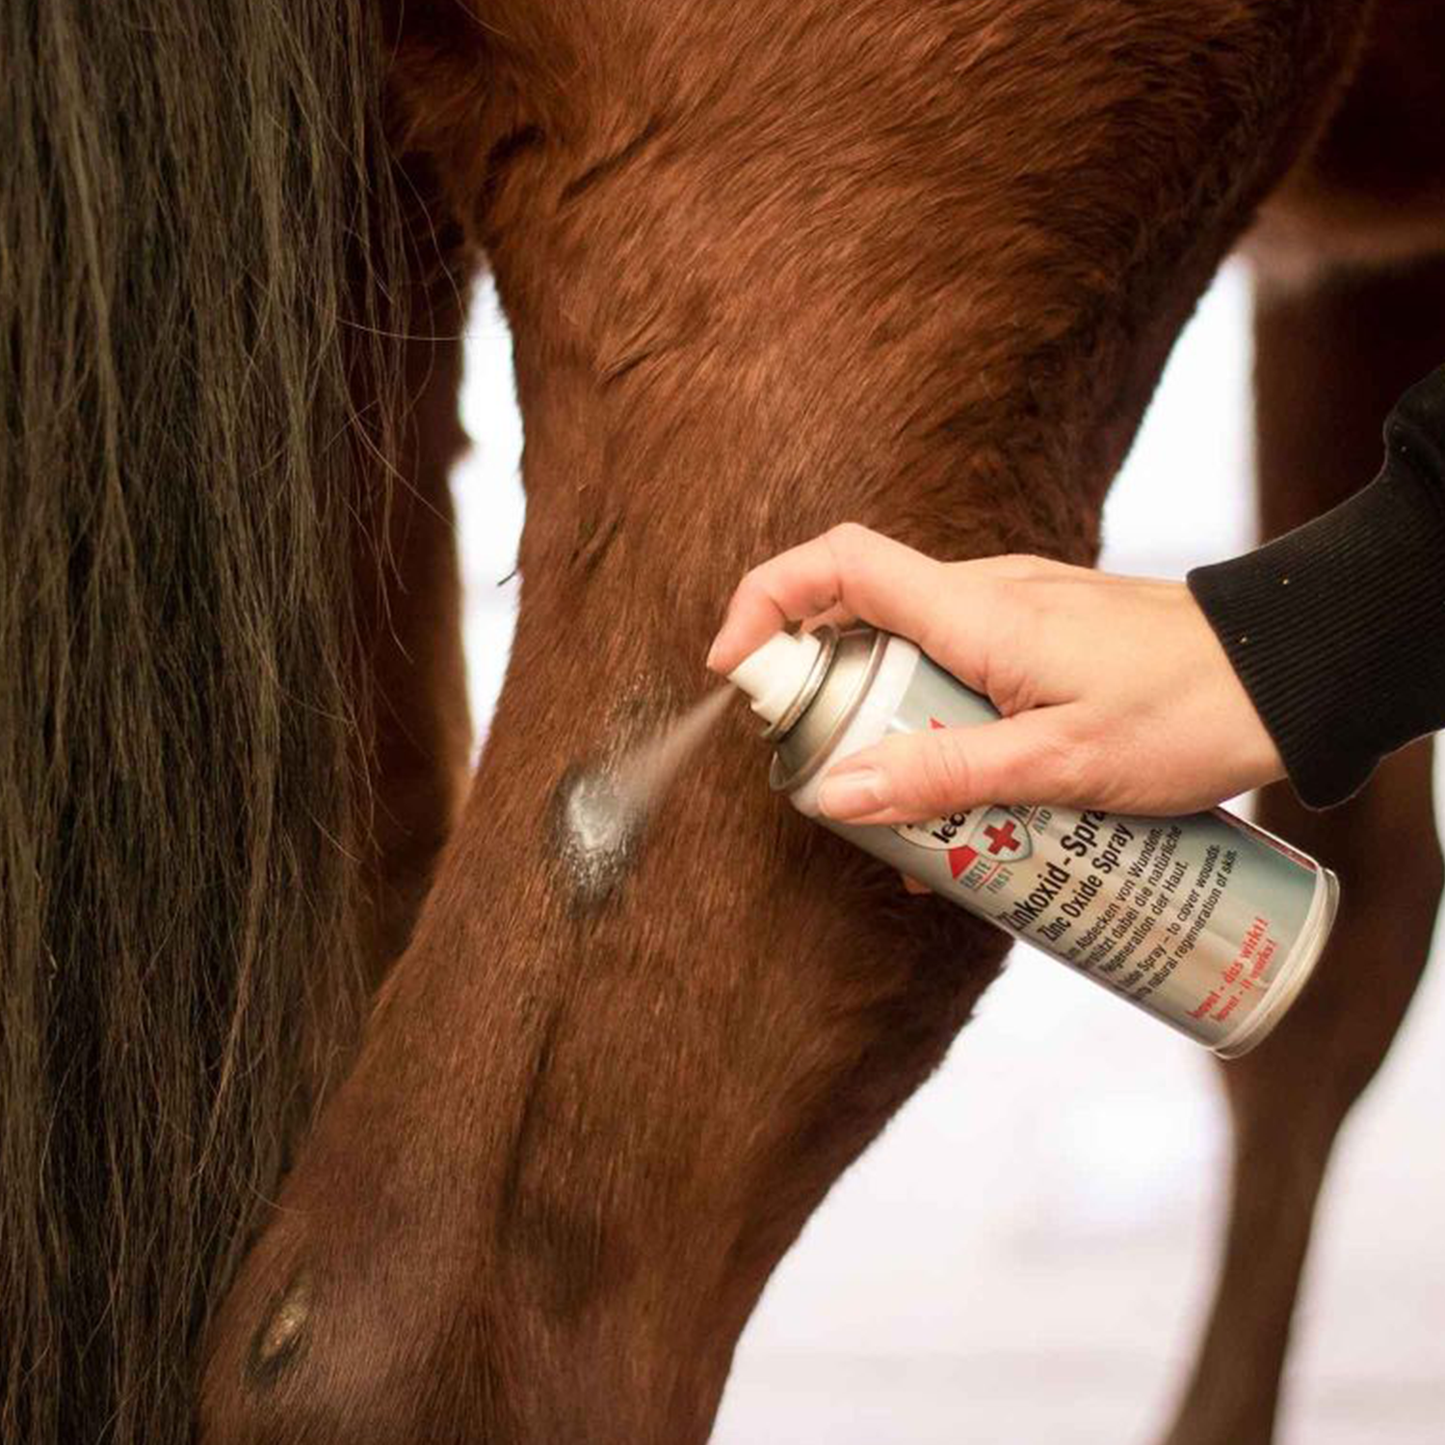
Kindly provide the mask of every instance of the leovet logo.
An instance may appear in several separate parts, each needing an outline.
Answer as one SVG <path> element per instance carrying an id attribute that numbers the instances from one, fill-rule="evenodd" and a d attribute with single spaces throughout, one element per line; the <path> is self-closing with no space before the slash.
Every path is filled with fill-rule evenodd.
<path id="1" fill-rule="evenodd" d="M 986 876 L 972 880 L 976 885 L 991 877 L 997 866 L 1026 858 L 1032 853 L 1032 844 L 1026 827 L 1003 807 L 990 807 L 968 827 L 973 811 L 957 812 L 922 823 L 898 826 L 893 830 L 908 842 L 927 849 L 946 852 L 952 878 L 958 880 L 982 859 Z M 936 718 L 929 717 L 932 729 L 947 726 Z"/>
<path id="2" fill-rule="evenodd" d="M 929 823 L 916 825 L 920 830 L 926 830 L 928 837 L 934 840 L 931 846 L 946 850 L 952 876 L 955 880 L 979 858 L 979 851 L 965 843 L 956 842 L 968 820 L 969 813 L 963 812 L 939 818 Z M 909 841 L 919 841 L 911 836 Z"/>

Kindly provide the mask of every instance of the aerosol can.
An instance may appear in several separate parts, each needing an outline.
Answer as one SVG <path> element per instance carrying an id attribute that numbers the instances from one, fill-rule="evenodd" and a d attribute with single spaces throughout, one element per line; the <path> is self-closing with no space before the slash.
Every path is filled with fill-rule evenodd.
<path id="1" fill-rule="evenodd" d="M 1224 1057 L 1238 1057 L 1265 1039 L 1296 998 L 1323 950 L 1338 906 L 1338 880 L 1329 869 L 1222 809 L 1169 819 L 1049 806 L 984 806 L 915 824 L 893 826 L 838 823 L 819 815 L 818 782 L 832 763 L 893 733 L 986 724 L 1000 716 L 990 703 L 935 664 L 907 639 L 866 629 L 840 634 L 823 627 L 812 634 L 777 634 L 737 666 L 730 679 L 749 696 L 775 749 L 770 778 L 800 812 L 966 909 L 1040 949 Z"/>

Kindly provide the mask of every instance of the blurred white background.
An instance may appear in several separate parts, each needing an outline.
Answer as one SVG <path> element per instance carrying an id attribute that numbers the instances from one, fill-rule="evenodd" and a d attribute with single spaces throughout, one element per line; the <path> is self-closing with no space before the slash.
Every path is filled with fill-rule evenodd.
<path id="1" fill-rule="evenodd" d="M 835 1189 L 780 1268 L 742 1341 L 714 1438 L 717 1445 L 1147 1445 L 1164 1421 L 1206 1297 L 1224 1183 L 1227 1126 L 1206 1055 L 1038 955 L 1019 949 L 946 1062 Z M 1445 1163 L 1440 1146 L 1445 1095 L 1445 959 L 1427 981 L 1389 1063 L 1348 1129 L 1331 1178 L 1297 1327 L 1283 1445 L 1438 1445 L 1445 1440 Z M 1183 337 L 1106 512 L 1104 566 L 1168 577 L 1251 545 L 1248 284 L 1240 269 L 1226 269 Z M 524 508 L 517 473 L 521 445 L 505 324 L 487 287 L 471 316 L 463 414 L 476 446 L 455 477 L 468 597 L 467 641 L 475 714 L 483 724 L 499 690 L 517 599 L 511 573 Z"/>

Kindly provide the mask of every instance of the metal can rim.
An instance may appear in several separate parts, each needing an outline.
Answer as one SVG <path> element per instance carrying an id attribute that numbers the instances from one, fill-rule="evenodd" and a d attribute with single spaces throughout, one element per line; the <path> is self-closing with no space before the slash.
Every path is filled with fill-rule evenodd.
<path id="1" fill-rule="evenodd" d="M 789 774 L 784 767 L 780 753 L 775 752 L 769 771 L 769 781 L 773 791 L 793 791 L 811 779 L 826 759 L 857 712 L 878 672 L 890 635 L 882 631 L 873 631 L 873 639 L 868 658 L 850 694 L 839 708 L 837 715 L 822 740 L 805 761 Z M 837 660 L 841 643 L 850 634 L 841 634 L 829 652 L 829 671 Z M 795 728 L 809 708 L 801 708 L 793 724 Z M 815 692 L 821 692 L 827 677 L 820 680 Z M 781 743 L 788 734 L 773 739 L 775 745 Z"/>
<path id="2" fill-rule="evenodd" d="M 820 645 L 804 683 L 781 716 L 765 730 L 762 736 L 765 741 L 777 741 L 791 731 L 817 695 L 830 669 L 838 647 L 839 631 L 828 624 L 815 629 L 811 635 L 818 640 Z"/>

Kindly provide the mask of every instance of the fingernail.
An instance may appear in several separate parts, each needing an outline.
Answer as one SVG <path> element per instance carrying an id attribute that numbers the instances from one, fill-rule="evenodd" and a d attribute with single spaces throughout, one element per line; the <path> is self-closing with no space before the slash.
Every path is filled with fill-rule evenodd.
<path id="1" fill-rule="evenodd" d="M 719 639 L 721 634 L 719 634 L 719 638 L 715 638 L 710 647 L 705 660 L 705 666 L 710 670 L 716 670 L 715 661 L 719 654 Z"/>
<path id="2" fill-rule="evenodd" d="M 888 805 L 887 780 L 879 770 L 870 766 L 863 766 L 856 769 L 839 768 L 831 771 L 821 784 L 818 799 L 820 809 L 826 816 L 841 821 L 876 812 Z"/>

